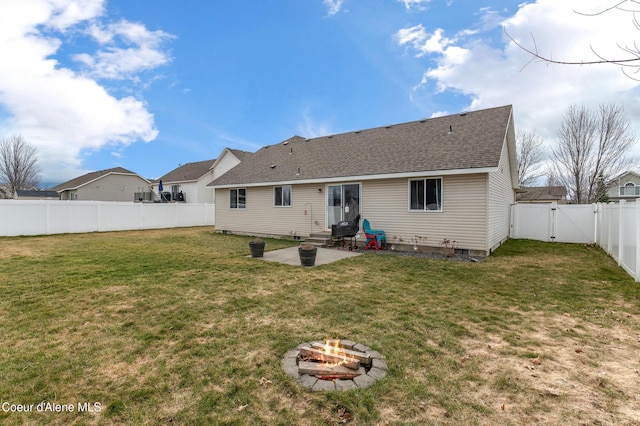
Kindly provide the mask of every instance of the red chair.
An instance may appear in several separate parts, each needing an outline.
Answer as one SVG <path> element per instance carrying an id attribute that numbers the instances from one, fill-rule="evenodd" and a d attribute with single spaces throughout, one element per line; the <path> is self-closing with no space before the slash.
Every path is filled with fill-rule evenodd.
<path id="1" fill-rule="evenodd" d="M 385 234 L 383 230 L 371 230 L 369 222 L 367 219 L 363 219 L 362 226 L 363 232 L 366 238 L 365 250 L 368 249 L 373 248 L 377 251 L 385 248 L 386 239 Z"/>

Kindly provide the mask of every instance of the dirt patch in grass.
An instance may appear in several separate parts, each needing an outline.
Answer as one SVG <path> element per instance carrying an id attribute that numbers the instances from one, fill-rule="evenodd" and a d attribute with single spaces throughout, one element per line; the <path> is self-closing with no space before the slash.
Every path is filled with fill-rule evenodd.
<path id="1" fill-rule="evenodd" d="M 129 381 L 133 379 L 137 382 L 143 382 L 145 379 L 145 375 L 148 374 L 154 365 L 154 360 L 147 356 L 141 356 L 130 362 L 118 362 L 110 364 L 106 363 L 99 373 L 105 378 L 104 382 L 109 383 L 118 387 L 124 385 Z"/>
<path id="2" fill-rule="evenodd" d="M 0 239 L 0 345 L 0 399 L 18 403 L 100 401 L 104 410 L 95 417 L 74 412 L 46 415 L 0 412 L 1 424 L 343 424 L 346 419 L 352 425 L 412 424 L 640 424 L 638 356 L 640 352 L 640 287 L 602 251 L 574 245 L 511 241 L 481 262 L 453 262 L 437 259 L 369 254 L 309 269 L 247 258 L 249 237 L 216 234 L 210 229 L 187 229 Z M 327 337 L 346 338 L 368 345 L 388 357 L 389 375 L 372 386 L 355 392 L 307 392 L 282 370 L 282 354 L 299 343 Z M 267 244 L 273 249 L 296 243 L 271 240 Z"/>
<path id="3" fill-rule="evenodd" d="M 640 393 L 638 386 L 640 379 L 640 317 L 611 310 L 593 313 L 594 317 L 605 317 L 606 326 L 567 314 L 550 316 L 540 312 L 521 313 L 527 327 L 488 333 L 480 329 L 478 324 L 467 325 L 479 338 L 465 338 L 461 343 L 466 352 L 460 361 L 476 363 L 483 380 L 481 385 L 473 390 L 478 403 L 490 407 L 510 422 L 517 424 L 537 423 L 552 424 L 636 424 L 640 416 Z"/>
<path id="4" fill-rule="evenodd" d="M 41 250 L 32 246 L 26 246 L 16 245 L 14 246 L 4 246 L 0 254 L 0 259 L 10 259 L 14 257 L 26 257 L 33 258 L 41 256 L 46 253 Z"/>

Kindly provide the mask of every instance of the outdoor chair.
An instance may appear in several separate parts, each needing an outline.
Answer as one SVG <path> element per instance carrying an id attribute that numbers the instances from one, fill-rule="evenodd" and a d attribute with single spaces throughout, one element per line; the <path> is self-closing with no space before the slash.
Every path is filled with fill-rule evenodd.
<path id="1" fill-rule="evenodd" d="M 363 232 L 367 240 L 366 239 L 365 249 L 374 248 L 377 250 L 384 249 L 386 241 L 385 234 L 384 230 L 375 230 L 371 229 L 368 219 L 364 219 L 362 223 Z"/>

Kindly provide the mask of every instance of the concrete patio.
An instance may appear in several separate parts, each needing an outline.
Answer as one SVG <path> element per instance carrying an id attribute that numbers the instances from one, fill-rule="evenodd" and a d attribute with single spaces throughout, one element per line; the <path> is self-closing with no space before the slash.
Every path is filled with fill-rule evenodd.
<path id="1" fill-rule="evenodd" d="M 362 254 L 362 252 L 354 251 L 350 251 L 346 249 L 328 248 L 318 248 L 316 256 L 315 266 L 326 264 L 347 258 L 357 256 Z M 296 265 L 301 266 L 298 250 L 298 246 L 283 249 L 270 251 L 265 251 L 263 257 L 258 259 L 292 265 Z"/>

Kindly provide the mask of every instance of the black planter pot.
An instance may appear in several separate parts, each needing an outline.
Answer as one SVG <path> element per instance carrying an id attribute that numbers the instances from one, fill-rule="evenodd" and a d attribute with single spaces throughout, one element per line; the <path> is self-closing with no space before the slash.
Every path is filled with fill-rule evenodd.
<path id="1" fill-rule="evenodd" d="M 315 261 L 316 257 L 317 249 L 316 247 L 308 248 L 299 247 L 299 254 L 301 265 L 304 266 L 310 267 L 315 265 Z"/>
<path id="2" fill-rule="evenodd" d="M 265 245 L 265 241 L 250 241 L 249 243 L 250 253 L 253 258 L 263 257 Z"/>

